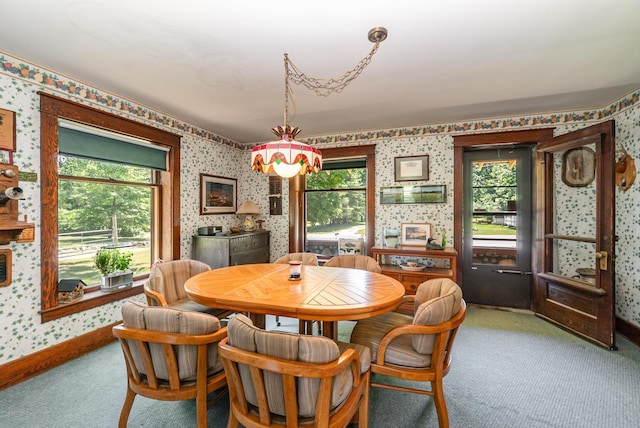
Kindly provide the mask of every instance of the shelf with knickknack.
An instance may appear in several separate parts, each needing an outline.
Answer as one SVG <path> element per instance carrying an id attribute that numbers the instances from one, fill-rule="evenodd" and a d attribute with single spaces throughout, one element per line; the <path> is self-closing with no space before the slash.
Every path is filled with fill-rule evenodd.
<path id="1" fill-rule="evenodd" d="M 13 241 L 18 242 L 34 242 L 34 236 L 35 224 L 27 222 L 27 217 L 24 215 L 24 221 L 18 220 L 18 200 L 22 199 L 23 191 L 18 185 L 18 167 L 8 164 L 0 163 L 0 245 L 5 245 L 9 244 Z M 2 249 L 0 252 L 0 286 L 6 286 L 10 284 L 12 279 L 12 261 L 10 249 Z"/>
<path id="2" fill-rule="evenodd" d="M 372 255 L 383 269 L 382 273 L 399 281 L 404 285 L 407 294 L 414 294 L 421 283 L 429 279 L 438 278 L 449 278 L 456 282 L 457 259 L 458 253 L 454 248 L 448 247 L 441 250 L 434 250 L 419 246 L 403 246 L 395 247 L 373 246 Z"/>
<path id="3" fill-rule="evenodd" d="M 0 163 L 0 245 L 4 245 L 8 244 L 12 241 L 23 242 L 33 242 L 35 223 L 28 223 L 25 215 L 24 221 L 18 220 L 18 200 L 22 199 L 23 195 L 23 190 L 18 185 L 18 168 L 12 165 Z"/>

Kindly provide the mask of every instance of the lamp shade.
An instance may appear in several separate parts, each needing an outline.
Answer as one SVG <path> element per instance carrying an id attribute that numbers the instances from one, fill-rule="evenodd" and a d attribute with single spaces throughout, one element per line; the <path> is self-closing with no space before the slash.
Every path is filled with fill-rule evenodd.
<path id="1" fill-rule="evenodd" d="M 252 201 L 248 200 L 244 202 L 243 202 L 240 206 L 236 212 L 236 214 L 241 215 L 259 215 L 260 211 L 256 204 Z"/>
<path id="2" fill-rule="evenodd" d="M 308 145 L 294 140 L 290 141 L 283 139 L 283 140 L 266 143 L 254 147 L 252 151 L 252 170 L 257 170 L 263 173 L 268 174 L 274 173 L 282 177 L 289 178 L 299 174 L 316 173 L 320 171 L 322 167 L 322 158 L 321 151 Z"/>

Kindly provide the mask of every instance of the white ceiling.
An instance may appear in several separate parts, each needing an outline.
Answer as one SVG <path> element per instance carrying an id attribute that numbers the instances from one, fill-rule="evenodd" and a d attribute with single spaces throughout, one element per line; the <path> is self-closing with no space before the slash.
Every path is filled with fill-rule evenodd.
<path id="1" fill-rule="evenodd" d="M 367 130 L 456 122 L 468 120 L 600 108 L 640 87 L 640 0 L 474 0 L 362 1 L 326 0 L 312 3 L 299 0 L 181 0 L 1 0 L 0 51 L 141 104 L 239 142 L 253 142 L 271 140 L 271 127 L 282 124 L 284 105 L 284 52 L 307 76 L 335 78 L 354 66 L 374 46 L 367 39 L 368 30 L 379 25 L 387 28 L 389 33 L 366 70 L 342 92 L 323 99 L 303 87 L 293 86 L 296 100 L 289 123 L 302 129 L 301 137 Z"/>

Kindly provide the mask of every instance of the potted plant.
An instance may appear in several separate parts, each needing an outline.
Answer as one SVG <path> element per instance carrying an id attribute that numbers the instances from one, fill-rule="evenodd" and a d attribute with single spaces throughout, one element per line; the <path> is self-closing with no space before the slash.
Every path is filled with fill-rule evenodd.
<path id="1" fill-rule="evenodd" d="M 133 256 L 132 252 L 123 252 L 118 249 L 112 248 L 101 248 L 96 253 L 94 260 L 96 268 L 101 272 L 101 291 L 113 291 L 132 286 L 133 282 L 133 271 L 129 269 Z"/>

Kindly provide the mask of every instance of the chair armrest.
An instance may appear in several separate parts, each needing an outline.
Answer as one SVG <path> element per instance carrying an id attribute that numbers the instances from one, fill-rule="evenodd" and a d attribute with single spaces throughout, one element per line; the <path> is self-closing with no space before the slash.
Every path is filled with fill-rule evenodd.
<path id="1" fill-rule="evenodd" d="M 122 339 L 130 339 L 162 344 L 181 345 L 207 345 L 221 341 L 227 337 L 227 327 L 222 327 L 214 332 L 207 334 L 199 335 L 195 335 L 179 333 L 173 333 L 150 330 L 136 329 L 119 324 L 113 327 L 112 331 L 115 336 Z"/>
<path id="2" fill-rule="evenodd" d="M 220 341 L 218 347 L 221 355 L 239 363 L 249 365 L 264 370 L 277 372 L 281 374 L 307 378 L 331 378 L 346 370 L 350 369 L 354 378 L 354 382 L 360 378 L 360 358 L 357 352 L 353 349 L 347 349 L 337 359 L 327 363 L 311 363 L 296 361 L 254 353 L 255 352 L 246 351 L 228 344 L 228 337 Z"/>
<path id="3" fill-rule="evenodd" d="M 156 306 L 169 307 L 164 297 L 159 293 L 153 290 L 149 287 L 147 282 L 144 282 L 143 289 L 145 294 L 147 298 L 147 302 L 149 306 Z M 155 301 L 158 304 L 154 304 Z"/>

